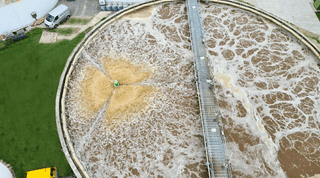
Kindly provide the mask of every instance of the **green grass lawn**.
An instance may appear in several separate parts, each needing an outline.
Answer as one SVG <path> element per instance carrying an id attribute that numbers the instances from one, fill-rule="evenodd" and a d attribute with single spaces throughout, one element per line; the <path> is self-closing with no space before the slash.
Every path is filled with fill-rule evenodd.
<path id="1" fill-rule="evenodd" d="M 67 36 L 72 34 L 74 30 L 73 28 L 58 28 L 57 27 L 56 32 L 61 35 Z"/>
<path id="2" fill-rule="evenodd" d="M 59 34 L 59 35 L 68 36 L 69 36 L 73 34 L 74 30 L 73 28 L 55 28 L 53 29 L 48 29 L 49 32 L 55 32 Z"/>
<path id="3" fill-rule="evenodd" d="M 26 34 L 27 38 L 9 45 L 0 51 L 0 149 L 0 159 L 12 165 L 16 175 L 19 178 L 25 177 L 27 171 L 45 167 L 56 166 L 60 176 L 72 175 L 72 172 L 62 151 L 57 131 L 55 119 L 55 99 L 60 77 L 65 65 L 67 59 L 76 45 L 83 39 L 85 33 L 82 33 L 72 41 L 64 41 L 53 44 L 38 44 L 43 29 L 36 28 L 31 32 Z"/>
<path id="4" fill-rule="evenodd" d="M 320 21 L 320 13 L 315 13 L 319 21 Z"/>
<path id="5" fill-rule="evenodd" d="M 79 24 L 83 25 L 87 24 L 90 20 L 91 19 L 77 18 L 71 18 L 65 23 L 74 24 Z"/>
<path id="6" fill-rule="evenodd" d="M 317 41 L 317 43 L 319 43 L 320 45 L 320 40 L 318 38 L 314 37 L 311 38 Z"/>
<path id="7" fill-rule="evenodd" d="M 5 46 L 4 42 L 0 42 L 0 49 L 4 48 Z"/>

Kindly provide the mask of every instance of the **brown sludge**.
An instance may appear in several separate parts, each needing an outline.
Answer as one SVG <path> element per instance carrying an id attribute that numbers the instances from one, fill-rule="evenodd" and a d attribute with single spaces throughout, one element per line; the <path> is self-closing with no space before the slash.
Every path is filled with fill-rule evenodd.
<path id="1" fill-rule="evenodd" d="M 89 44 L 89 48 L 83 50 L 84 63 L 79 65 L 93 65 L 102 70 L 111 81 L 117 79 L 120 83 L 120 87 L 116 88 L 111 96 L 100 112 L 86 122 L 80 121 L 78 116 L 86 109 L 79 106 L 78 87 L 69 89 L 69 96 L 67 112 L 72 116 L 68 118 L 68 128 L 77 155 L 81 161 L 87 165 L 86 170 L 94 177 L 177 177 L 208 177 L 206 163 L 197 96 L 195 83 L 191 82 L 194 76 L 193 65 L 189 48 L 189 40 L 187 17 L 185 13 L 186 7 L 182 4 L 166 4 L 159 6 L 153 6 L 156 10 L 149 19 L 126 19 L 120 20 L 103 30 L 100 35 Z M 84 81 L 83 68 L 79 67 L 79 72 L 74 72 L 72 78 L 74 86 Z M 130 59 L 118 56 L 130 56 Z M 108 56 L 108 58 L 101 58 L 101 56 Z M 158 39 L 163 35 L 163 40 Z"/>
<path id="2" fill-rule="evenodd" d="M 107 108 L 107 122 L 110 124 L 115 124 L 123 121 L 118 118 L 121 118 L 130 119 L 130 115 L 135 114 L 141 113 L 142 112 L 146 109 L 151 98 L 152 92 L 153 94 L 156 90 L 154 87 L 150 86 L 127 85 L 121 85 L 120 83 L 120 87 L 116 89 L 113 96 L 112 96 Z"/>
<path id="3" fill-rule="evenodd" d="M 134 64 L 126 60 L 118 58 L 112 58 L 108 57 L 110 58 L 105 58 L 104 63 L 104 65 L 105 69 L 112 80 L 118 80 L 120 84 L 132 84 L 141 82 L 146 80 L 149 79 L 152 73 L 149 66 L 145 65 L 140 65 Z"/>
<path id="4" fill-rule="evenodd" d="M 84 99 L 83 103 L 85 106 L 89 111 L 90 115 L 99 110 L 111 96 L 114 89 L 112 81 L 102 72 L 98 69 L 91 66 L 87 66 L 86 69 L 87 76 L 84 81 L 82 85 L 83 91 L 82 89 L 81 95 L 82 95 Z"/>
<path id="5" fill-rule="evenodd" d="M 96 112 L 101 109 L 108 99 L 110 99 L 106 112 L 107 112 L 106 121 L 109 124 L 118 124 L 124 121 L 118 118 L 122 118 L 129 119 L 131 114 L 137 114 L 143 111 L 148 105 L 148 101 L 150 101 L 151 94 L 157 90 L 154 87 L 141 85 L 127 85 L 138 83 L 147 80 L 151 75 L 150 67 L 147 68 L 145 65 L 140 65 L 134 64 L 126 60 L 114 57 L 114 58 L 109 57 L 104 59 L 104 64 L 107 75 L 98 69 L 91 66 L 86 67 L 86 77 L 82 85 L 83 89 L 81 93 L 83 97 L 83 104 L 89 111 L 90 117 Z M 117 88 L 113 87 L 113 80 L 118 80 L 121 85 Z"/>
<path id="6" fill-rule="evenodd" d="M 149 66 L 145 65 L 138 65 L 131 62 L 122 58 L 114 57 L 105 57 L 104 60 L 104 65 L 105 69 L 110 77 L 114 80 L 118 80 L 120 84 L 120 87 L 116 89 L 108 104 L 107 111 L 107 116 L 106 120 L 109 125 L 118 124 L 124 121 L 118 118 L 130 119 L 133 114 L 137 114 L 143 112 L 146 108 L 150 99 L 152 93 L 156 91 L 154 87 L 150 86 L 136 85 L 130 85 L 145 81 L 151 77 L 152 73 Z"/>
<path id="7" fill-rule="evenodd" d="M 318 130 L 320 125 L 318 108 L 319 94 L 319 67 L 319 62 L 312 52 L 290 33 L 258 16 L 235 8 L 222 5 L 209 6 L 204 5 L 202 13 L 206 14 L 203 21 L 208 48 L 209 58 L 213 64 L 210 69 L 215 78 L 215 92 L 222 116 L 223 126 L 229 154 L 232 153 L 232 173 L 234 177 L 315 177 L 320 174 L 319 153 L 320 138 Z"/>

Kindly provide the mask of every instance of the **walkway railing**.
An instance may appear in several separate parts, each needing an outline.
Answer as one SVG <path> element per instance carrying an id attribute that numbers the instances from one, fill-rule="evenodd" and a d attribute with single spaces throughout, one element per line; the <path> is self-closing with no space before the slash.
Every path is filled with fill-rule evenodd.
<path id="1" fill-rule="evenodd" d="M 223 132 L 221 132 L 219 124 L 219 118 L 220 116 L 217 104 L 215 102 L 214 98 L 214 94 L 212 90 L 212 83 L 211 81 L 207 63 L 207 59 L 205 51 L 205 46 L 203 43 L 203 36 L 200 15 L 199 3 L 195 0 L 187 0 L 188 17 L 189 19 L 191 36 L 192 38 L 192 46 L 195 58 L 195 66 L 196 70 L 197 86 L 199 98 L 199 102 L 203 127 L 204 139 L 206 150 L 207 162 L 209 177 L 218 177 L 224 178 L 231 177 L 231 171 L 228 171 L 229 167 L 229 163 L 226 158 L 225 142 L 223 140 Z"/>

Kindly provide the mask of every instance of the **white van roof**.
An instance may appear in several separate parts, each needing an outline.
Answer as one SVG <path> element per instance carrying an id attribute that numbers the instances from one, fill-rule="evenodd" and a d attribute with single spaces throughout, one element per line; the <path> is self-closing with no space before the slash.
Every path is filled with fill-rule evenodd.
<path id="1" fill-rule="evenodd" d="M 54 17 L 58 15 L 62 12 L 66 11 L 68 8 L 66 5 L 61 4 L 55 8 L 50 12 L 48 13 L 53 16 L 54 16 Z"/>

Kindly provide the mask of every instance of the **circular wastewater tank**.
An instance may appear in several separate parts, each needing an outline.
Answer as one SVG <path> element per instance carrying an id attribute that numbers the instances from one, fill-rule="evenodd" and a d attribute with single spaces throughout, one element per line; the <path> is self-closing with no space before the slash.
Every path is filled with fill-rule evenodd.
<path id="1" fill-rule="evenodd" d="M 0 162 L 0 178 L 13 178 L 13 177 L 10 171 L 4 164 Z"/>
<path id="2" fill-rule="evenodd" d="M 76 49 L 69 59 L 61 79 L 57 99 L 59 105 L 57 120 L 62 123 L 61 130 L 65 137 L 74 163 L 91 177 L 208 177 L 206 162 L 206 155 L 197 93 L 193 55 L 186 7 L 185 3 L 167 3 L 145 7 L 120 17 L 116 21 L 100 27 L 100 31 L 86 38 L 85 44 Z M 314 53 L 292 34 L 259 15 L 232 6 L 212 3 L 207 5 L 201 4 L 200 11 L 209 70 L 218 107 L 221 113 L 220 119 L 226 140 L 227 156 L 230 160 L 233 177 L 291 177 L 295 175 L 310 176 L 320 174 L 319 155 L 320 136 L 318 131 L 320 124 L 319 104 L 320 100 L 320 63 Z"/>

